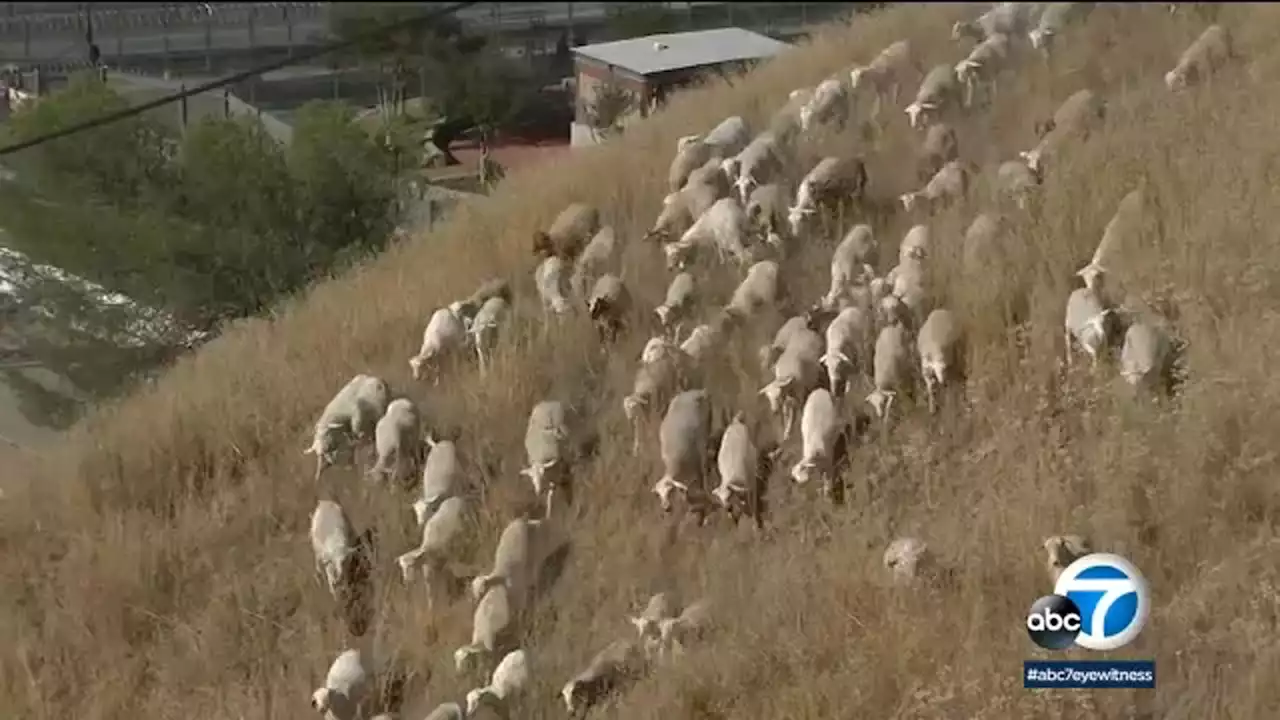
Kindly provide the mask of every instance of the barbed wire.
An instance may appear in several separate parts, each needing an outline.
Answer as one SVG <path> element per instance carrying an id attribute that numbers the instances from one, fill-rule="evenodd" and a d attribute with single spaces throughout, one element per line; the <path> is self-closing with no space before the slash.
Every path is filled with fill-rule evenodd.
<path id="1" fill-rule="evenodd" d="M 210 81 L 136 105 L 23 141 L 0 147 L 0 157 L 35 147 L 42 144 L 106 125 L 213 90 L 229 86 L 268 72 L 299 64 L 384 37 L 396 32 L 430 24 L 466 8 L 479 4 L 479 0 L 454 3 L 414 17 L 387 23 L 349 39 L 337 41 L 297 53 L 290 57 L 264 64 L 223 78 Z"/>

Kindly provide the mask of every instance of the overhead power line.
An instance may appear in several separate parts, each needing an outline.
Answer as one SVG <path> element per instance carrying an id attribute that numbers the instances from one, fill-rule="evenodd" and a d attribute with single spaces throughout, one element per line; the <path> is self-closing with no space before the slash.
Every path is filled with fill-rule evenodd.
<path id="1" fill-rule="evenodd" d="M 350 39 L 331 43 L 298 53 L 286 59 L 269 63 L 220 79 L 209 81 L 185 90 L 177 92 L 20 142 L 0 147 L 0 157 L 41 145 L 47 142 L 113 123 L 174 102 L 240 82 L 265 73 L 305 62 L 378 39 L 399 31 L 429 25 L 460 10 L 479 4 L 479 0 L 454 3 L 419 16 L 384 24 Z"/>

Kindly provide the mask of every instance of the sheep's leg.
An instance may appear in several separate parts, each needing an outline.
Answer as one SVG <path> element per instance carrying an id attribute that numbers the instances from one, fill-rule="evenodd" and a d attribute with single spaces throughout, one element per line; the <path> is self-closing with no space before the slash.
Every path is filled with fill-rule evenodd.
<path id="1" fill-rule="evenodd" d="M 1073 367 L 1073 336 L 1070 330 L 1064 330 L 1064 339 L 1065 351 L 1064 360 L 1066 369 L 1069 370 Z"/>
<path id="2" fill-rule="evenodd" d="M 641 429 L 639 419 L 633 422 L 633 435 L 632 456 L 639 456 L 641 445 Z"/>

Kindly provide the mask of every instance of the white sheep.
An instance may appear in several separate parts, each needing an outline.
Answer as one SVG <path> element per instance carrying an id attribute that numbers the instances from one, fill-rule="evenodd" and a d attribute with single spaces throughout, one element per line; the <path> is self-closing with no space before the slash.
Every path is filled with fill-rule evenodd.
<path id="1" fill-rule="evenodd" d="M 404 582 L 410 582 L 416 570 L 424 566 L 427 584 L 432 598 L 439 589 L 437 582 L 451 553 L 462 534 L 465 524 L 466 502 L 462 497 L 451 497 L 442 502 L 436 511 L 422 527 L 419 546 L 398 556 L 397 560 Z"/>
<path id="2" fill-rule="evenodd" d="M 594 656 L 585 669 L 578 673 L 562 686 L 560 695 L 569 717 L 584 717 L 589 710 L 611 693 L 615 692 L 628 681 L 637 677 L 641 669 L 642 657 L 636 643 L 630 640 L 620 639 L 612 642 Z"/>
<path id="3" fill-rule="evenodd" d="M 1047 5 L 1041 15 L 1037 26 L 1027 34 L 1032 47 L 1039 50 L 1047 56 L 1051 53 L 1055 38 L 1065 30 L 1070 23 L 1083 21 L 1092 10 L 1095 3 L 1083 2 L 1055 2 Z"/>
<path id="4" fill-rule="evenodd" d="M 633 428 L 632 455 L 639 454 L 642 431 L 642 423 L 649 409 L 655 407 L 663 407 L 675 393 L 679 383 L 679 368 L 674 357 L 664 355 L 650 362 L 642 362 L 636 371 L 632 392 L 622 400 L 624 415 Z"/>
<path id="5" fill-rule="evenodd" d="M 1115 254 L 1123 246 L 1136 240 L 1145 220 L 1145 199 L 1142 187 L 1129 191 L 1119 203 L 1115 212 L 1104 229 L 1103 234 L 1089 263 L 1075 273 L 1081 277 L 1087 287 L 1101 293 L 1104 278 L 1107 271 L 1107 259 Z"/>
<path id="6" fill-rule="evenodd" d="M 838 397 L 842 397 L 852 388 L 854 371 L 865 362 L 865 348 L 868 344 L 870 333 L 873 326 L 872 319 L 864 308 L 856 307 L 848 307 L 841 310 L 825 329 L 826 349 L 821 360 L 827 372 L 828 384 L 831 393 Z"/>
<path id="7" fill-rule="evenodd" d="M 1165 74 L 1164 79 L 1167 88 L 1172 92 L 1184 89 L 1193 83 L 1201 82 L 1236 56 L 1231 35 L 1222 25 L 1214 24 L 1205 29 L 1197 39 L 1184 50 L 1174 68 Z"/>
<path id="8" fill-rule="evenodd" d="M 908 344 L 908 332 L 902 323 L 892 323 L 880 329 L 875 345 L 873 360 L 873 374 L 874 390 L 865 398 L 880 419 L 886 419 L 898 394 L 907 383 L 911 374 L 912 359 Z"/>
<path id="9" fill-rule="evenodd" d="M 771 342 L 761 347 L 758 352 L 762 372 L 768 372 L 788 345 L 793 337 L 799 333 L 809 329 L 810 319 L 804 315 L 797 315 L 789 318 L 777 329 Z"/>
<path id="10" fill-rule="evenodd" d="M 527 652 L 523 649 L 516 649 L 506 654 L 492 673 L 488 685 L 470 690 L 466 695 L 467 716 L 474 715 L 482 706 L 494 709 L 504 717 L 510 717 L 510 703 L 526 691 L 531 676 Z"/>
<path id="11" fill-rule="evenodd" d="M 677 617 L 678 613 L 678 594 L 671 592 L 659 592 L 650 596 L 642 612 L 637 616 L 628 616 L 628 620 L 636 629 L 638 638 L 648 644 L 651 640 L 656 643 L 659 633 L 659 624 L 662 619 Z"/>
<path id="12" fill-rule="evenodd" d="M 679 191 L 664 196 L 662 209 L 649 230 L 644 235 L 644 240 L 664 244 L 680 237 L 702 213 L 701 202 L 706 201 L 706 209 L 723 195 L 717 192 L 714 186 L 704 183 L 698 183 L 686 187 Z"/>
<path id="13" fill-rule="evenodd" d="M 390 475 L 395 482 L 401 481 L 406 473 L 421 459 L 421 423 L 419 411 L 411 399 L 399 398 L 388 404 L 386 412 L 375 427 L 375 446 L 377 459 L 367 472 L 370 476 L 383 479 Z"/>
<path id="14" fill-rule="evenodd" d="M 783 235 L 787 230 L 787 212 L 790 200 L 790 194 L 783 183 L 774 182 L 758 186 L 752 190 L 744 211 L 750 227 L 762 233 L 765 242 L 779 252 L 783 250 Z"/>
<path id="15" fill-rule="evenodd" d="M 1074 353 L 1074 347 L 1079 346 L 1089 357 L 1094 368 L 1116 332 L 1117 317 L 1113 308 L 1107 306 L 1098 293 L 1087 287 L 1073 290 L 1067 301 L 1064 323 L 1065 360 L 1067 367 L 1071 367 Z"/>
<path id="16" fill-rule="evenodd" d="M 673 340 L 664 336 L 653 336 L 647 341 L 640 354 L 639 361 L 642 364 L 649 364 L 654 363 L 665 357 L 673 357 L 678 355 L 677 351 L 678 349 Z"/>
<path id="17" fill-rule="evenodd" d="M 321 499 L 317 504 L 311 516 L 310 536 L 315 562 L 315 571 L 327 584 L 330 594 L 336 598 L 340 589 L 350 578 L 351 566 L 357 552 L 356 537 L 351 524 L 344 510 L 337 502 Z"/>
<path id="18" fill-rule="evenodd" d="M 972 49 L 967 57 L 958 62 L 954 68 L 955 76 L 964 88 L 963 107 L 968 108 L 972 106 L 977 85 L 981 83 L 986 90 L 983 95 L 992 101 L 996 98 L 997 80 L 1009 59 L 1010 49 L 1010 36 L 998 32 L 990 35 Z"/>
<path id="19" fill-rule="evenodd" d="M 530 479 L 536 497 L 545 501 L 548 515 L 551 511 L 553 501 L 558 488 L 568 492 L 569 452 L 567 445 L 569 434 L 566 408 L 562 402 L 555 400 L 541 401 L 533 407 L 528 418 L 524 443 L 528 465 L 519 472 Z"/>
<path id="20" fill-rule="evenodd" d="M 1143 387 L 1154 388 L 1168 381 L 1174 358 L 1174 341 L 1161 325 L 1146 318 L 1139 318 L 1129 323 L 1125 333 L 1120 356 L 1120 375 L 1130 385 L 1135 388 Z"/>
<path id="21" fill-rule="evenodd" d="M 749 142 L 751 138 L 749 129 L 744 119 L 740 116 L 734 115 L 724 119 L 702 138 L 703 143 L 712 147 L 712 157 L 725 158 L 731 157 L 742 150 Z"/>
<path id="22" fill-rule="evenodd" d="M 714 249 L 722 262 L 730 257 L 743 265 L 750 259 L 747 247 L 748 237 L 748 223 L 743 206 L 737 199 L 730 197 L 718 200 L 676 241 L 663 246 L 668 269 L 682 268 L 688 261 L 695 248 Z"/>
<path id="23" fill-rule="evenodd" d="M 807 133 L 818 124 L 834 123 L 838 132 L 843 132 L 848 122 L 850 99 L 848 90 L 839 77 L 831 77 L 821 82 L 815 89 L 812 96 L 799 112 L 801 131 Z"/>
<path id="24" fill-rule="evenodd" d="M 788 210 L 789 228 L 793 237 L 800 237 L 805 219 L 815 215 L 820 207 L 837 206 L 844 202 L 861 201 L 868 182 L 865 164 L 860 158 L 843 156 L 839 157 L 828 156 L 820 160 L 804 177 L 798 186 L 794 204 Z"/>
<path id="25" fill-rule="evenodd" d="M 417 354 L 408 360 L 414 380 L 421 379 L 424 367 L 429 365 L 434 369 L 447 354 L 462 348 L 467 336 L 466 326 L 461 314 L 455 308 L 448 307 L 435 310 L 423 334 L 421 346 Z"/>
<path id="26" fill-rule="evenodd" d="M 818 385 L 824 341 L 822 337 L 806 327 L 794 335 L 791 341 L 780 355 L 773 369 L 774 378 L 758 392 L 767 399 L 771 412 L 781 421 L 781 438 L 785 441 L 790 435 L 802 398 L 806 398 L 811 390 Z"/>
<path id="27" fill-rule="evenodd" d="M 547 231 L 535 231 L 532 246 L 534 255 L 538 257 L 560 256 L 567 262 L 572 262 L 587 242 L 599 231 L 601 224 L 599 211 L 587 203 L 575 202 L 566 207 L 554 220 Z"/>
<path id="28" fill-rule="evenodd" d="M 481 599 L 492 587 L 500 585 L 510 590 L 509 603 L 517 612 L 526 608 L 536 586 L 545 561 L 561 546 L 561 539 L 546 519 L 515 518 L 504 528 L 494 552 L 491 572 L 472 578 L 470 590 L 473 599 Z"/>
<path id="29" fill-rule="evenodd" d="M 850 290 L 866 276 L 866 269 L 877 264 L 879 260 L 879 247 L 871 227 L 866 224 L 857 224 L 850 229 L 833 252 L 830 269 L 830 287 L 820 304 L 824 309 L 834 309 L 841 298 L 849 294 Z"/>
<path id="30" fill-rule="evenodd" d="M 1062 572 L 1074 561 L 1092 552 L 1089 541 L 1080 535 L 1056 535 L 1045 539 L 1043 545 L 1046 552 L 1046 566 L 1051 582 L 1056 583 Z"/>
<path id="31" fill-rule="evenodd" d="M 668 286 L 663 303 L 654 310 L 661 326 L 669 333 L 674 335 L 679 333 L 681 323 L 689 317 L 698 299 L 698 284 L 694 275 L 688 272 L 680 272 L 672 280 Z"/>
<path id="32" fill-rule="evenodd" d="M 675 192 L 684 187 L 689 175 L 692 171 L 708 162 L 712 156 L 712 147 L 702 142 L 702 137 L 698 135 L 681 138 L 677 152 L 669 167 L 667 179 L 669 192 Z"/>
<path id="33" fill-rule="evenodd" d="M 996 33 L 1020 36 L 1028 32 L 1029 28 L 1038 20 L 1041 3 L 1015 2 L 1004 2 L 998 4 L 972 20 L 956 22 L 953 26 L 952 36 L 955 41 L 967 38 L 980 41 Z"/>
<path id="34" fill-rule="evenodd" d="M 486 374 L 497 344 L 499 329 L 506 322 L 510 312 L 510 303 L 505 297 L 495 296 L 485 301 L 477 312 L 469 330 L 476 352 L 479 369 L 482 376 Z"/>
<path id="35" fill-rule="evenodd" d="M 960 360 L 962 332 L 959 322 L 954 313 L 946 309 L 934 309 L 920 328 L 917 338 L 917 346 L 922 376 L 924 380 L 930 412 L 937 412 L 937 390 L 948 383 Z"/>
<path id="36" fill-rule="evenodd" d="M 551 255 L 541 261 L 535 271 L 535 282 L 544 310 L 560 315 L 564 315 L 570 311 L 570 304 L 566 296 L 567 292 L 567 280 L 564 261 L 559 255 Z"/>
<path id="37" fill-rule="evenodd" d="M 853 68 L 850 72 L 850 93 L 855 96 L 861 88 L 870 86 L 874 92 L 873 117 L 879 117 L 883 100 L 887 97 L 891 105 L 897 105 L 901 87 L 915 74 L 919 74 L 920 69 L 914 60 L 909 40 L 899 40 L 882 49 L 868 65 Z"/>
<path id="38" fill-rule="evenodd" d="M 795 144 L 802 131 L 800 121 L 800 111 L 812 99 L 814 92 L 814 87 L 793 89 L 784 103 L 771 117 L 766 131 L 775 136 L 779 143 L 790 146 Z"/>
<path id="39" fill-rule="evenodd" d="M 709 600 L 702 599 L 687 606 L 678 617 L 661 620 L 659 624 L 660 635 L 658 651 L 659 656 L 680 655 L 686 651 L 686 647 L 693 641 L 701 638 L 710 630 L 713 620 L 713 609 Z"/>
<path id="40" fill-rule="evenodd" d="M 923 200 L 927 210 L 932 211 L 937 205 L 962 200 L 968 192 L 974 173 L 971 164 L 962 160 L 954 160 L 948 162 L 919 190 L 903 194 L 899 198 L 905 211 L 910 212 Z"/>
<path id="41" fill-rule="evenodd" d="M 800 461 L 793 466 L 791 473 L 792 480 L 799 485 L 805 485 L 816 477 L 823 480 L 825 493 L 830 495 L 833 491 L 836 443 L 840 430 L 834 398 L 826 388 L 818 388 L 810 392 L 805 402 L 801 420 L 802 453 Z"/>
<path id="42" fill-rule="evenodd" d="M 513 606 L 512 593 L 505 583 L 494 583 L 485 589 L 476 606 L 472 618 L 472 630 L 469 644 L 456 649 L 454 653 L 455 668 L 460 673 L 466 672 L 480 662 L 492 657 L 510 645 L 516 633 L 518 608 Z"/>
<path id="43" fill-rule="evenodd" d="M 726 173 L 729 167 L 734 168 L 735 175 L 730 178 L 738 191 L 739 198 L 746 203 L 754 187 L 771 182 L 782 177 L 785 171 L 786 159 L 789 155 L 783 147 L 782 140 L 775 133 L 766 131 L 756 136 L 736 157 L 730 166 L 726 166 Z"/>
<path id="44" fill-rule="evenodd" d="M 900 537 L 891 542 L 883 554 L 882 563 L 896 585 L 912 585 L 931 564 L 932 557 L 927 543 L 915 537 Z"/>
<path id="45" fill-rule="evenodd" d="M 904 109 L 912 128 L 918 128 L 931 123 L 952 109 L 959 100 L 960 87 L 952 64 L 940 64 L 935 66 L 926 74 L 919 87 L 914 101 Z"/>
<path id="46" fill-rule="evenodd" d="M 735 414 L 722 436 L 717 456 L 717 468 L 719 475 L 719 484 L 711 494 L 735 520 L 746 511 L 750 495 L 757 481 L 757 449 L 752 440 L 750 431 L 744 421 L 744 415 L 740 412 Z"/>
<path id="47" fill-rule="evenodd" d="M 311 698 L 311 707 L 328 720 L 355 720 L 359 715 L 359 707 L 364 700 L 369 688 L 369 674 L 365 667 L 361 651 L 354 649 L 344 650 L 332 663 L 327 673 L 324 686 L 315 690 Z"/>
<path id="48" fill-rule="evenodd" d="M 1031 169 L 1023 160 L 1017 159 L 1004 162 L 998 167 L 996 175 L 996 183 L 999 190 L 1011 199 L 1019 210 L 1026 210 L 1030 199 L 1034 194 L 1041 183 L 1041 176 Z"/>
<path id="49" fill-rule="evenodd" d="M 445 439 L 438 440 L 429 437 L 425 440 L 429 447 L 423 467 L 420 497 L 413 502 L 412 506 L 418 525 L 424 525 L 429 515 L 437 510 L 441 503 L 457 494 L 461 489 L 459 482 L 461 475 L 456 445 L 453 441 Z"/>
<path id="50" fill-rule="evenodd" d="M 882 302 L 882 309 L 893 310 L 890 306 L 896 302 L 900 312 L 897 316 L 912 328 L 918 328 L 932 308 L 932 296 L 928 280 L 928 272 L 923 260 L 910 256 L 900 261 L 893 271 L 892 294 Z"/>
<path id="51" fill-rule="evenodd" d="M 585 299 L 589 288 L 596 278 L 603 274 L 620 272 L 620 252 L 621 248 L 616 232 L 612 226 L 604 226 L 592 237 L 576 260 L 570 280 L 570 286 L 577 297 Z"/>
<path id="52" fill-rule="evenodd" d="M 659 449 L 664 472 L 653 488 L 665 513 L 672 510 L 672 493 L 678 490 L 684 494 L 691 507 L 705 519 L 705 509 L 699 504 L 702 500 L 705 456 L 710 434 L 711 414 L 710 398 L 706 390 L 696 389 L 680 393 L 671 400 L 659 429 Z"/>
<path id="53" fill-rule="evenodd" d="M 1038 124 L 1039 141 L 1033 149 L 1019 153 L 1026 165 L 1042 179 L 1045 174 L 1045 165 L 1062 147 L 1069 140 L 1075 138 L 1086 139 L 1098 123 L 1106 118 L 1106 105 L 1103 99 L 1093 91 L 1086 88 L 1071 94 L 1057 109 L 1051 119 Z"/>
<path id="54" fill-rule="evenodd" d="M 695 169 L 690 173 L 685 185 L 679 192 L 686 197 L 689 208 L 694 217 L 704 212 L 717 199 L 733 194 L 733 188 L 722 167 L 723 159 L 714 155 L 705 164 Z"/>
<path id="55" fill-rule="evenodd" d="M 899 262 L 909 259 L 923 260 L 928 256 L 932 235 L 929 225 L 920 223 L 911 226 L 900 243 L 898 256 Z M 886 280 L 892 283 L 894 279 L 894 271 L 892 270 L 886 276 Z"/>
<path id="56" fill-rule="evenodd" d="M 984 212 L 977 215 L 966 230 L 962 242 L 962 266 L 965 274 L 978 279 L 990 272 L 992 254 L 997 250 L 999 240 L 1007 228 L 1005 218 L 999 214 Z"/>
<path id="57" fill-rule="evenodd" d="M 613 341 L 624 327 L 631 308 L 631 295 L 622 279 L 615 274 L 607 273 L 598 278 L 587 301 L 588 313 L 602 339 Z"/>
<path id="58" fill-rule="evenodd" d="M 313 454 L 317 456 L 315 476 L 318 480 L 326 467 L 335 464 L 342 441 L 367 439 L 374 432 L 378 421 L 385 413 L 390 397 L 390 391 L 386 382 L 379 378 L 364 374 L 357 374 L 329 401 L 316 421 L 311 445 L 303 451 L 303 455 Z"/>
<path id="59" fill-rule="evenodd" d="M 924 139 L 918 152 L 917 167 L 917 178 L 919 183 L 927 183 L 946 163 L 959 159 L 959 152 L 958 139 L 955 131 L 949 124 L 938 122 L 930 125 L 926 132 Z"/>
<path id="60" fill-rule="evenodd" d="M 753 264 L 748 270 L 744 278 L 735 289 L 728 304 L 724 307 L 724 311 L 735 318 L 744 318 L 752 316 L 770 307 L 774 307 L 782 298 L 783 290 L 781 286 L 779 264 L 771 260 L 763 260 Z"/>

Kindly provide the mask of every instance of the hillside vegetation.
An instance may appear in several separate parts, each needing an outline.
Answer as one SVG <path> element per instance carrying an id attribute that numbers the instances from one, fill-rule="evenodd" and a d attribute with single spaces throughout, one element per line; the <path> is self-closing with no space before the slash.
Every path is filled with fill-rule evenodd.
<path id="1" fill-rule="evenodd" d="M 1234 32 L 1245 62 L 1192 92 L 1172 97 L 1160 79 L 1204 26 L 1154 5 L 1100 4 L 1086 24 L 1065 34 L 1053 63 L 1031 60 L 1003 85 L 994 107 L 959 124 L 962 153 L 988 170 L 1035 143 L 1034 124 L 1080 87 L 1097 87 L 1111 103 L 1105 128 L 1051 167 L 1042 202 L 983 278 L 958 275 L 958 237 L 975 213 L 992 205 L 987 187 L 933 221 L 940 288 L 972 332 L 968 413 L 952 405 L 934 418 L 917 409 L 890 434 L 856 450 L 848 476 L 850 502 L 837 509 L 775 475 L 768 530 L 730 529 L 724 519 L 700 529 L 661 515 L 650 489 L 659 474 L 653 435 L 638 459 L 619 409 L 647 331 L 632 332 L 612 354 L 601 351 L 584 317 L 545 331 L 532 287 L 529 238 L 572 200 L 593 202 L 629 240 L 626 275 L 644 313 L 659 302 L 668 279 L 658 249 L 638 241 L 658 210 L 676 140 L 740 112 L 757 130 L 791 90 L 868 59 L 893 40 L 910 38 L 926 66 L 963 57 L 950 25 L 973 8 L 904 4 L 837 27 L 732 85 L 719 83 L 675 97 L 664 112 L 618 141 L 508 178 L 493 195 L 460 207 L 452 221 L 261 319 L 244 322 L 129 398 L 81 423 L 42 470 L 25 475 L 0 503 L 0 716 L 36 720 L 249 720 L 309 717 L 308 698 L 339 651 L 354 642 L 314 575 L 306 525 L 318 496 L 337 497 L 359 527 L 377 527 L 376 622 L 366 637 L 412 672 L 401 717 L 413 720 L 476 684 L 455 675 L 451 654 L 470 637 L 470 602 L 429 611 L 419 589 L 402 586 L 393 557 L 418 542 L 408 497 L 371 487 L 350 470 L 335 471 L 317 488 L 304 449 L 319 409 L 354 372 L 372 372 L 418 401 L 432 426 L 456 429 L 484 508 L 463 558 L 478 570 L 489 562 L 500 529 L 529 503 L 522 442 L 528 410 L 541 398 L 563 398 L 596 422 L 602 443 L 579 473 L 568 565 L 524 641 L 537 667 L 537 681 L 518 718 L 562 717 L 559 687 L 608 641 L 633 631 L 624 619 L 654 590 L 674 584 L 690 599 L 703 592 L 718 600 L 725 631 L 678 666 L 652 674 L 601 716 L 620 718 L 1275 718 L 1280 707 L 1276 520 L 1280 386 L 1272 361 L 1280 355 L 1280 186 L 1276 44 L 1280 39 L 1280 6 L 1224 5 L 1220 21 Z M 1050 590 L 1040 545 L 1046 534 L 1088 534 L 1096 547 L 1124 554 L 1146 573 L 1155 601 L 1145 632 L 1116 658 L 1156 658 L 1158 691 L 1034 692 L 1022 689 L 1021 660 L 1041 656 L 1022 628 L 1028 604 Z M 1127 292 L 1169 315 L 1188 344 L 1188 381 L 1174 403 L 1140 403 L 1115 390 L 1115 370 L 1060 376 L 1063 304 L 1121 197 L 1144 181 L 1159 222 L 1113 269 Z M 513 277 L 518 315 L 500 358 L 483 383 L 471 363 L 452 367 L 438 388 L 411 382 L 407 364 L 431 312 L 492 276 Z M 853 147 L 867 157 L 873 194 L 888 201 L 910 188 L 915 137 L 896 110 L 878 145 L 869 147 L 854 130 L 807 146 L 807 154 Z M 939 592 L 899 593 L 886 584 L 880 553 L 900 534 L 919 534 L 959 571 L 957 587 Z M 763 418 L 754 348 L 774 327 L 735 341 L 735 356 L 710 386 L 719 409 L 745 408 Z M 810 247 L 785 282 L 805 304 L 825 290 L 833 237 Z M 911 221 L 899 215 L 877 229 L 884 272 Z M 723 304 L 736 278 L 722 267 L 711 300 Z"/>

